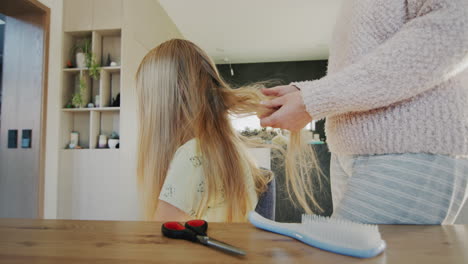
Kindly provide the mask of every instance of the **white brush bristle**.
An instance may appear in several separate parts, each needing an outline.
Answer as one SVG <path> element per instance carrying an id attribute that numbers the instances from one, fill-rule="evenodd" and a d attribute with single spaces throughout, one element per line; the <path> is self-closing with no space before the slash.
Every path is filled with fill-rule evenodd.
<path id="1" fill-rule="evenodd" d="M 315 215 L 309 215 L 303 214 L 302 216 L 301 233 L 309 233 L 316 238 L 323 242 L 328 243 L 347 248 L 364 249 L 372 248 L 383 242 L 377 225 L 363 224 L 341 219 L 326 217 Z"/>

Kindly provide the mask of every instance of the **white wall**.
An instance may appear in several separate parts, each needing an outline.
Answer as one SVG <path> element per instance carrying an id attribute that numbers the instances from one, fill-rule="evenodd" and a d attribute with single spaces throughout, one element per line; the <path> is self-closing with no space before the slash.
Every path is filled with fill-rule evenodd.
<path id="1" fill-rule="evenodd" d="M 139 215 L 137 189 L 135 172 L 136 168 L 137 137 L 136 108 L 135 80 L 134 78 L 138 67 L 142 59 L 150 50 L 166 40 L 173 38 L 182 38 L 181 34 L 177 28 L 156 0 L 140 0 L 136 1 L 128 0 L 124 0 L 123 4 L 122 45 L 122 62 L 124 74 L 122 75 L 121 104 L 121 126 L 120 131 L 122 148 L 120 152 L 121 167 L 120 168 L 120 175 L 122 191 L 119 198 L 126 211 L 125 215 L 134 219 L 138 219 Z"/>

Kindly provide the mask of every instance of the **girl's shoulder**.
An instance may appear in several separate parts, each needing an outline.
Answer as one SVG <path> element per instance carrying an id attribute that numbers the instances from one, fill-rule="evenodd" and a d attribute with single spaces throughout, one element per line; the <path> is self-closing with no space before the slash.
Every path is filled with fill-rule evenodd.
<path id="1" fill-rule="evenodd" d="M 174 155 L 173 162 L 179 163 L 182 162 L 187 162 L 191 163 L 194 167 L 200 167 L 202 164 L 202 158 L 197 148 L 198 140 L 195 138 L 192 139 L 186 142 L 181 146 L 179 147 Z"/>
<path id="2" fill-rule="evenodd" d="M 186 142 L 177 149 L 176 153 L 181 152 L 196 152 L 197 145 L 198 141 L 196 138 L 193 138 Z"/>

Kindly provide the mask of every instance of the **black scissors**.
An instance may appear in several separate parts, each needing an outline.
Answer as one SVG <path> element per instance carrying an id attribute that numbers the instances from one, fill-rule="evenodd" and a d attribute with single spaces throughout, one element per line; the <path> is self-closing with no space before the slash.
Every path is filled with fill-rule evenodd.
<path id="1" fill-rule="evenodd" d="M 203 220 L 190 220 L 185 223 L 185 226 L 178 222 L 167 222 L 162 225 L 162 231 L 163 235 L 170 238 L 179 239 L 183 239 L 188 240 L 194 242 L 198 242 L 207 246 L 210 246 L 221 250 L 230 253 L 244 256 L 246 253 L 244 250 L 237 248 L 214 239 L 208 237 L 206 233 L 208 227 L 208 223 Z"/>

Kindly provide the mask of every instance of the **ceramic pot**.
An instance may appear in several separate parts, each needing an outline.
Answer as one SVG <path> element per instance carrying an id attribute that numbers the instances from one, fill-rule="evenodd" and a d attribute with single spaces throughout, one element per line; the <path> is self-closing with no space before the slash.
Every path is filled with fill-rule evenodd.
<path id="1" fill-rule="evenodd" d="M 108 145 L 110 149 L 116 149 L 117 144 L 119 143 L 119 139 L 109 139 L 108 141 Z"/>
<path id="2" fill-rule="evenodd" d="M 76 64 L 78 68 L 85 68 L 86 66 L 86 60 L 85 53 L 79 52 L 80 53 L 76 53 Z"/>

